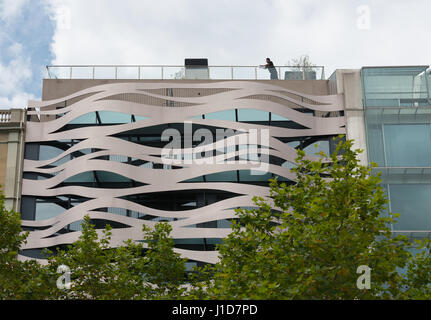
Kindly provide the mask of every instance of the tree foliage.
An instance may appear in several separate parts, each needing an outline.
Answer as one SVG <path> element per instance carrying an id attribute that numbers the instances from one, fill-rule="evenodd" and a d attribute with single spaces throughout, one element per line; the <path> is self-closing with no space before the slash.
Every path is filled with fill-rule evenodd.
<path id="1" fill-rule="evenodd" d="M 313 161 L 299 149 L 295 168 L 291 169 L 298 176 L 295 184 L 270 180 L 270 198 L 254 197 L 255 209 L 237 209 L 238 220 L 232 223 L 232 232 L 218 248 L 220 262 L 187 273 L 184 260 L 174 250 L 174 242 L 170 235 L 172 228 L 168 223 L 157 223 L 153 229 L 143 226 L 144 242 L 125 241 L 120 247 L 111 247 L 112 229 L 108 226 L 103 230 L 96 230 L 90 218 L 85 215 L 80 238 L 66 249 L 46 253 L 48 257 L 46 266 L 34 261 L 18 261 L 17 256 L 28 235 L 21 230 L 19 214 L 4 208 L 4 197 L 0 195 L 0 299 L 431 299 L 431 271 L 430 240 L 411 242 L 405 237 L 392 235 L 389 225 L 395 222 L 396 215 L 385 211 L 388 202 L 380 185 L 380 177 L 371 174 L 371 168 L 360 165 L 357 158 L 359 150 L 352 150 L 352 141 L 339 142 L 335 152 L 329 156 L 321 153 L 319 161 Z M 370 268 L 370 288 L 358 288 L 359 266 Z M 70 269 L 70 288 L 57 288 L 59 277 L 63 275 L 61 265 Z M 419 253 L 412 255 L 412 247 Z"/>
<path id="2" fill-rule="evenodd" d="M 182 286 L 185 282 L 185 260 L 173 251 L 174 243 L 170 237 L 171 227 L 168 223 L 157 223 L 154 229 L 143 226 L 144 238 L 148 246 L 148 249 L 141 243 L 136 243 L 130 240 L 125 241 L 123 245 L 115 248 L 110 247 L 112 233 L 109 224 L 101 233 L 101 238 L 88 216 L 85 216 L 82 225 L 82 233 L 78 241 L 69 246 L 67 250 L 62 250 L 50 255 L 49 265 L 53 273 L 61 264 L 70 268 L 71 278 L 71 286 L 69 290 L 64 290 L 65 298 L 90 299 L 178 299 L 185 290 Z"/>
<path id="3" fill-rule="evenodd" d="M 185 270 L 185 259 L 174 252 L 174 240 L 170 238 L 171 226 L 166 223 L 158 223 L 153 230 L 144 226 L 143 231 L 146 245 L 128 240 L 121 246 L 114 248 L 110 246 L 112 229 L 108 224 L 104 230 L 96 230 L 88 215 L 84 217 L 81 234 L 78 240 L 68 246 L 67 250 L 50 251 L 45 249 L 44 254 L 48 256 L 47 264 L 43 265 L 34 260 L 22 261 L 17 260 L 18 251 L 24 243 L 28 233 L 21 233 L 20 214 L 4 209 L 4 197 L 0 196 L 0 299 L 180 299 L 186 290 L 187 280 Z M 65 278 L 66 271 L 65 266 L 70 275 L 70 279 Z"/>
<path id="4" fill-rule="evenodd" d="M 5 196 L 0 192 L 0 299 L 38 299 L 51 295 L 55 280 L 51 279 L 48 274 L 46 269 L 37 262 L 33 260 L 21 261 L 17 259 L 19 250 L 26 240 L 28 233 L 22 232 L 20 214 L 12 210 L 5 209 Z"/>
<path id="5" fill-rule="evenodd" d="M 336 151 L 328 158 L 323 152 L 319 161 L 310 161 L 303 151 L 298 150 L 297 166 L 291 170 L 297 174 L 297 183 L 289 185 L 271 180 L 270 200 L 257 197 L 253 198 L 257 209 L 251 210 L 237 210 L 241 222 L 233 224 L 233 231 L 219 248 L 221 260 L 215 267 L 214 281 L 207 291 L 212 298 L 235 299 L 392 299 L 407 297 L 426 297 L 430 269 L 429 243 L 422 244 L 429 253 L 413 258 L 408 249 L 411 245 L 405 236 L 394 237 L 390 230 L 390 223 L 395 222 L 395 214 L 383 215 L 387 200 L 381 187 L 379 177 L 371 174 L 371 168 L 360 165 L 357 158 L 358 150 L 352 151 L 352 141 L 339 141 Z M 361 265 L 371 268 L 371 289 L 358 289 L 357 282 L 359 275 L 357 271 Z M 399 272 L 403 267 L 409 270 L 407 278 Z M 418 294 L 405 295 L 412 289 Z"/>
<path id="6" fill-rule="evenodd" d="M 298 69 L 298 71 L 308 71 L 312 69 L 315 65 L 316 64 L 312 63 L 311 58 L 307 55 L 302 55 L 297 58 L 292 58 L 287 64 L 287 65 L 292 66 Z"/>

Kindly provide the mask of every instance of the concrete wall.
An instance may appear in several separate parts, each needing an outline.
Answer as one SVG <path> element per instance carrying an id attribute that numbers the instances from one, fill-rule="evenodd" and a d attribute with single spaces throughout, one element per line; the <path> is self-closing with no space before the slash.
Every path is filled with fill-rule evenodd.
<path id="1" fill-rule="evenodd" d="M 362 89 L 361 78 L 359 69 L 340 69 L 335 71 L 335 76 L 331 76 L 329 86 L 331 94 L 344 94 L 344 100 L 346 123 L 346 132 L 347 139 L 354 139 L 353 148 L 363 150 L 359 157 L 361 164 L 366 165 L 368 162 L 365 125 L 363 104 L 362 101 Z"/>
<path id="2" fill-rule="evenodd" d="M 43 81 L 42 100 L 58 99 L 76 92 L 90 87 L 104 84 L 129 82 L 156 83 L 194 83 L 231 82 L 224 80 L 131 80 L 127 79 L 123 80 L 83 79 L 44 79 Z M 247 81 L 270 84 L 279 86 L 283 88 L 290 89 L 302 93 L 316 95 L 328 95 L 328 80 L 231 80 L 234 81 Z"/>
<path id="3" fill-rule="evenodd" d="M 4 131 L 4 132 L 0 131 L 0 187 L 3 192 L 4 192 L 5 179 L 6 173 L 6 168 L 8 149 L 8 132 Z"/>

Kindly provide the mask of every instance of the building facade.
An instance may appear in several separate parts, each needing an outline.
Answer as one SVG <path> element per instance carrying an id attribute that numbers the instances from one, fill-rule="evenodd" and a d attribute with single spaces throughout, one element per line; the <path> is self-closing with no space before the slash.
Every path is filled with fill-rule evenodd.
<path id="1" fill-rule="evenodd" d="M 24 148 L 25 126 L 25 109 L 12 109 L 10 110 L 0 110 L 0 189 L 5 197 L 5 207 L 19 212 L 21 200 L 22 172 Z"/>
<path id="2" fill-rule="evenodd" d="M 275 177 L 287 183 L 295 183 L 295 177 L 291 172 L 298 148 L 304 149 L 309 159 L 317 159 L 319 150 L 330 154 L 336 146 L 332 138 L 344 133 L 348 139 L 354 139 L 354 147 L 364 150 L 360 157 L 362 164 L 377 163 L 374 172 L 382 172 L 382 184 L 390 200 L 389 210 L 401 213 L 400 221 L 392 227 L 394 232 L 406 232 L 412 237 L 427 236 L 431 230 L 431 213 L 427 193 L 430 188 L 431 158 L 430 79 L 429 68 L 425 66 L 348 69 L 336 70 L 329 79 L 316 80 L 309 70 L 303 80 L 292 80 L 292 71 L 286 72 L 285 80 L 211 80 L 211 72 L 204 72 L 205 77 L 193 80 L 179 75 L 177 80 L 119 79 L 96 79 L 94 67 L 91 79 L 73 79 L 71 67 L 69 79 L 44 79 L 42 101 L 30 101 L 26 112 L 25 139 L 22 172 L 21 212 L 23 229 L 30 231 L 29 238 L 21 253 L 21 258 L 41 258 L 42 248 L 63 247 L 79 239 L 81 219 L 88 214 L 98 230 L 109 224 L 113 227 L 111 245 L 118 246 L 128 239 L 143 241 L 142 225 L 152 226 L 159 221 L 167 221 L 172 225 L 176 252 L 189 259 L 189 265 L 217 262 L 216 244 L 229 234 L 235 208 L 253 208 L 252 197 L 269 195 L 268 178 Z"/>
<path id="3" fill-rule="evenodd" d="M 369 161 L 375 162 L 378 166 L 372 170 L 382 174 L 382 184 L 390 201 L 388 210 L 395 213 L 400 213 L 397 223 L 392 225 L 393 232 L 407 235 L 412 238 L 429 237 L 431 229 L 431 107 L 430 73 L 428 66 L 413 66 L 411 67 L 383 67 L 365 68 L 361 69 L 368 153 Z"/>

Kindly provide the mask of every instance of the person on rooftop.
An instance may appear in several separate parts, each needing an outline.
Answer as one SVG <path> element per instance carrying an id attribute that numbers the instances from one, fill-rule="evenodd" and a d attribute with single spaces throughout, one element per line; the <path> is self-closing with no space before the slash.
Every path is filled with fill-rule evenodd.
<path id="1" fill-rule="evenodd" d="M 262 67 L 266 69 L 270 72 L 270 79 L 273 80 L 278 80 L 278 74 L 276 69 L 273 63 L 270 59 L 271 58 L 266 58 L 266 64 L 261 66 Z"/>

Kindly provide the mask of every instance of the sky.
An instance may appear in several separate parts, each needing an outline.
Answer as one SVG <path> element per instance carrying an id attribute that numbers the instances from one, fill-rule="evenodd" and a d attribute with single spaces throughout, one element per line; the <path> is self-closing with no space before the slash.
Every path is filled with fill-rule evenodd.
<path id="1" fill-rule="evenodd" d="M 315 65 L 324 65 L 326 77 L 330 76 L 335 69 L 345 69 L 384 65 L 431 65 L 431 43 L 430 39 L 431 21 L 431 0 L 217 0 L 13 0 L 0 0 L 0 109 L 25 108 L 28 100 L 40 100 L 42 80 L 46 75 L 45 65 L 60 64 L 101 64 L 182 65 L 185 58 L 208 58 L 209 65 L 262 65 L 269 56 L 275 65 L 288 65 L 291 60 L 307 54 Z"/>

